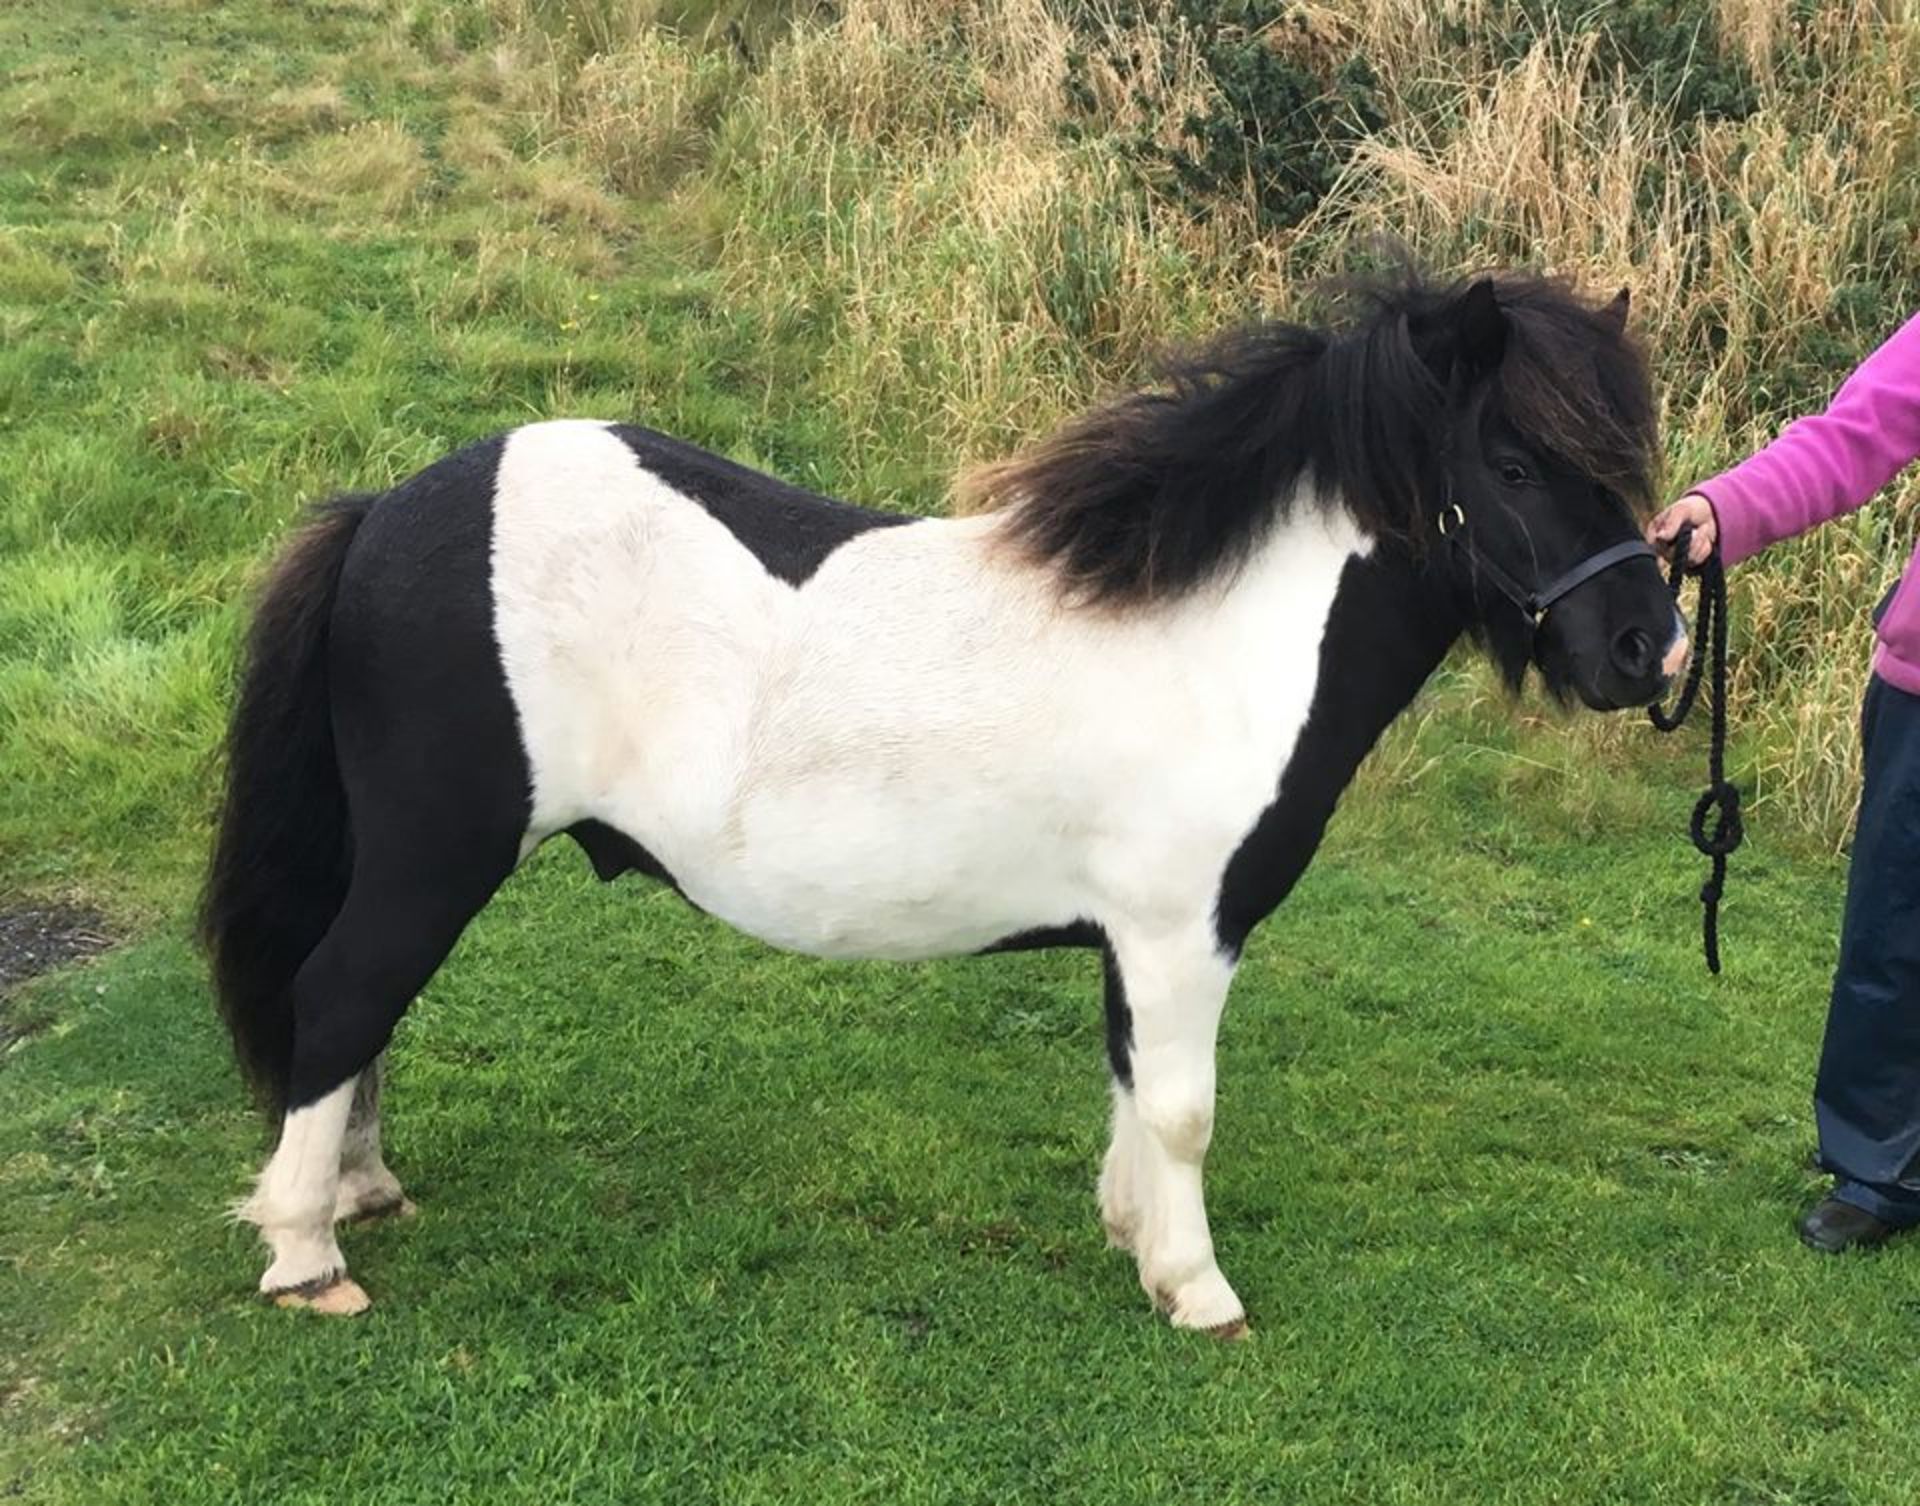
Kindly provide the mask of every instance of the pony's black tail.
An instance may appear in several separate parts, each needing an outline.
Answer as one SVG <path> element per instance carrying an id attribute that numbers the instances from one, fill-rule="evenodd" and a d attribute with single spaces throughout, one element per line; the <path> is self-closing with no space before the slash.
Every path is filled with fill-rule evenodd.
<path id="1" fill-rule="evenodd" d="M 323 505 L 284 551 L 260 595 L 247 642 L 244 667 L 227 737 L 224 797 L 199 916 L 199 934 L 208 954 L 217 1002 L 240 1066 L 270 1116 L 283 1111 L 293 1045 L 291 982 L 344 903 L 351 860 L 351 836 L 332 729 L 328 664 L 329 628 L 346 551 L 374 499 L 351 495 Z"/>

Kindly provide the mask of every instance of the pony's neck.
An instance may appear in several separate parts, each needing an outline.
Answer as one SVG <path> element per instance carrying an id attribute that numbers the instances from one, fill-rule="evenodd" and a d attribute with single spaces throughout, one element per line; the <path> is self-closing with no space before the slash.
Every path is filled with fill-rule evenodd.
<path id="1" fill-rule="evenodd" d="M 1343 568 L 1319 650 L 1318 673 L 1309 716 L 1280 780 L 1277 793 L 1228 865 L 1218 903 L 1217 924 L 1222 944 L 1236 953 L 1250 930 L 1284 900 L 1315 851 L 1339 799 L 1379 737 L 1414 698 L 1467 626 L 1458 603 L 1441 579 L 1403 543 L 1382 540 L 1368 554 L 1352 556 Z"/>

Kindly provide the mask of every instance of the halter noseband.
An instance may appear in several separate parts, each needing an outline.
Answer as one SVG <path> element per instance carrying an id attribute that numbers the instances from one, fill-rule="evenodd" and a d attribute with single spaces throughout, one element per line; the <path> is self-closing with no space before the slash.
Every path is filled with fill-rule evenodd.
<path id="1" fill-rule="evenodd" d="M 1485 575 L 1509 601 L 1526 613 L 1532 626 L 1537 629 L 1551 607 L 1579 586 L 1606 571 L 1632 559 L 1644 557 L 1658 561 L 1657 552 L 1641 538 L 1622 541 L 1590 555 L 1544 585 L 1529 589 L 1485 554 L 1472 540 L 1466 515 L 1449 488 L 1447 501 L 1436 523 L 1439 533 L 1469 558 L 1477 572 Z"/>

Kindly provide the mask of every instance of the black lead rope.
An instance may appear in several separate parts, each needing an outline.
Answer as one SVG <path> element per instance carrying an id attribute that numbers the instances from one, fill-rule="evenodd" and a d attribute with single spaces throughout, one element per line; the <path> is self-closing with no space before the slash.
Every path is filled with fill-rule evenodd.
<path id="1" fill-rule="evenodd" d="M 1727 616 L 1724 566 L 1717 546 L 1696 572 L 1687 567 L 1693 531 L 1688 525 L 1674 539 L 1670 585 L 1677 606 L 1683 579 L 1688 573 L 1697 573 L 1700 580 L 1694 653 L 1681 690 L 1670 712 L 1657 705 L 1649 707 L 1650 722 L 1661 733 L 1675 732 L 1685 722 L 1697 698 L 1705 669 L 1711 664 L 1709 758 L 1709 784 L 1691 813 L 1690 837 L 1697 850 L 1710 859 L 1711 873 L 1699 892 L 1703 907 L 1703 945 L 1708 970 L 1716 976 L 1721 970 L 1717 911 L 1723 894 L 1729 856 L 1743 841 L 1739 789 L 1725 778 L 1727 698 Z"/>

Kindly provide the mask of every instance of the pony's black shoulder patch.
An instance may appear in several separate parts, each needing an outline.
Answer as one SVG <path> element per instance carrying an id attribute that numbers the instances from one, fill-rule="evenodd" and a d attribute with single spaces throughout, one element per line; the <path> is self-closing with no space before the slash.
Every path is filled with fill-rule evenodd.
<path id="1" fill-rule="evenodd" d="M 812 493 L 667 435 L 636 426 L 612 425 L 609 429 L 631 449 L 642 468 L 698 502 L 759 560 L 769 573 L 794 586 L 803 585 L 835 549 L 852 538 L 873 528 L 906 525 L 920 520 L 915 517 L 860 507 Z"/>
<path id="2" fill-rule="evenodd" d="M 1222 952 L 1237 958 L 1251 931 L 1285 899 L 1312 860 L 1339 799 L 1383 731 L 1404 710 L 1459 635 L 1463 624 L 1442 580 L 1409 557 L 1406 547 L 1390 543 L 1346 564 L 1323 635 L 1316 686 L 1305 726 L 1281 775 L 1275 795 L 1229 860 L 1215 901 L 1215 928 Z"/>

